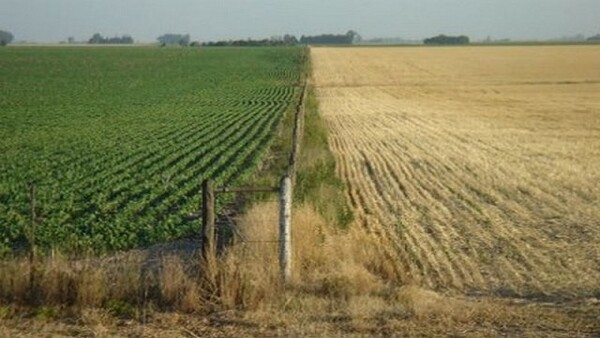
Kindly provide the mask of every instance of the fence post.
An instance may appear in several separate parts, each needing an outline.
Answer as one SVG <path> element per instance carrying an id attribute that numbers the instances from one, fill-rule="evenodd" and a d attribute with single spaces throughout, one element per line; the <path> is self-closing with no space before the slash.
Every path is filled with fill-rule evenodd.
<path id="1" fill-rule="evenodd" d="M 291 236 L 291 220 L 292 198 L 292 182 L 290 177 L 287 176 L 282 178 L 280 190 L 280 213 L 279 228 L 280 232 L 279 243 L 279 260 L 281 272 L 284 282 L 287 283 L 291 280 L 292 270 L 292 259 Z"/>
<path id="2" fill-rule="evenodd" d="M 215 238 L 215 197 L 214 182 L 209 179 L 204 181 L 203 182 L 202 187 L 203 191 L 202 200 L 202 211 L 203 209 L 202 218 L 203 222 L 202 237 L 202 256 L 207 262 L 216 255 Z"/>

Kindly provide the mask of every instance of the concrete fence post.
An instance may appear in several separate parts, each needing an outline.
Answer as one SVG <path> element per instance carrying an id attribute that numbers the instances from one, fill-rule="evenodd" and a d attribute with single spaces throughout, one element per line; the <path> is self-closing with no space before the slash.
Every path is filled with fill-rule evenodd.
<path id="1" fill-rule="evenodd" d="M 292 257 L 291 224 L 292 196 L 292 181 L 290 177 L 287 176 L 282 178 L 280 190 L 280 207 L 279 230 L 280 237 L 279 238 L 279 258 L 280 268 L 283 280 L 286 284 L 291 281 L 292 273 Z"/>

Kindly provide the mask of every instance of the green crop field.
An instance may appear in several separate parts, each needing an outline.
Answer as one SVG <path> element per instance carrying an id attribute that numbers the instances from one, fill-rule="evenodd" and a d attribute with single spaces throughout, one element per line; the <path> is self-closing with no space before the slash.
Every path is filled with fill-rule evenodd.
<path id="1" fill-rule="evenodd" d="M 276 128 L 299 94 L 301 48 L 192 49 L 164 48 L 56 48 L 9 48 L 0 50 L 0 208 L 0 254 L 27 242 L 32 226 L 29 187 L 35 185 L 37 212 L 35 242 L 44 248 L 53 247 L 68 251 L 84 250 L 103 251 L 133 247 L 187 235 L 199 229 L 199 221 L 190 221 L 186 215 L 199 210 L 201 181 L 210 176 L 222 184 L 241 182 L 253 169 L 272 140 Z"/>

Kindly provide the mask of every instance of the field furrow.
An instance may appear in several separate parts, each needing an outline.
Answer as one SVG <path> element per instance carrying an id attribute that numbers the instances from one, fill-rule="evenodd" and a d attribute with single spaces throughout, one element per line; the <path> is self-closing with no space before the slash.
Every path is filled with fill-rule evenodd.
<path id="1" fill-rule="evenodd" d="M 312 48 L 314 79 L 321 110 L 330 130 L 330 145 L 338 161 L 338 173 L 346 183 L 349 201 L 355 210 L 357 221 L 381 242 L 379 250 L 395 260 L 400 281 L 418 283 L 432 288 L 521 295 L 564 294 L 596 294 L 600 289 L 600 228 L 600 172 L 600 127 L 600 47 L 436 48 L 361 48 L 356 49 Z M 569 60 L 579 60 L 575 67 Z"/>

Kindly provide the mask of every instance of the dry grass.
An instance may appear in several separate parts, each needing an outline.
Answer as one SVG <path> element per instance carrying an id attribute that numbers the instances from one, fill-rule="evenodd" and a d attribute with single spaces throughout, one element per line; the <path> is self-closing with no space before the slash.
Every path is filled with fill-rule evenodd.
<path id="1" fill-rule="evenodd" d="M 378 48 L 340 49 L 317 48 L 312 50 L 315 84 L 323 115 L 330 128 L 330 142 L 338 163 L 338 173 L 347 182 L 350 199 L 359 222 L 380 242 L 379 251 L 394 258 L 399 283 L 413 283 L 433 290 L 544 298 L 573 298 L 598 295 L 600 287 L 600 184 L 600 76 L 600 48 L 596 46 L 559 47 L 425 48 Z"/>
<path id="2" fill-rule="evenodd" d="M 99 308 L 88 306 L 102 301 L 97 298 L 82 300 L 74 307 L 43 307 L 27 311 L 13 305 L 0 306 L 0 336 L 72 336 L 105 337 L 113 336 L 146 337 L 308 336 L 421 335 L 444 335 L 451 334 L 463 336 L 515 335 L 592 336 L 600 332 L 600 306 L 599 302 L 551 304 L 489 298 L 472 298 L 438 293 L 413 285 L 400 286 L 389 282 L 391 272 L 385 267 L 392 264 L 389 258 L 381 257 L 372 236 L 358 226 L 343 232 L 329 227 L 312 207 L 303 206 L 294 210 L 294 282 L 285 288 L 279 281 L 276 245 L 270 242 L 276 239 L 275 225 L 276 205 L 267 203 L 254 206 L 242 220 L 245 242 L 238 242 L 220 261 L 214 262 L 217 271 L 210 279 L 206 276 L 199 279 L 189 274 L 187 260 L 172 256 L 162 258 L 150 284 L 140 283 L 146 277 L 135 271 L 144 271 L 144 260 L 127 258 L 130 263 L 127 269 L 100 270 L 103 277 L 90 279 L 92 273 L 73 269 L 80 264 L 63 260 L 49 263 L 47 275 L 54 274 L 51 288 L 56 302 L 61 296 L 65 279 L 58 275 L 70 275 L 72 290 L 80 290 L 85 281 L 93 281 L 86 290 L 95 290 L 104 299 L 120 297 L 121 302 L 112 301 Z M 147 303 L 129 307 L 127 302 L 142 302 L 144 298 L 130 297 L 145 293 Z M 158 301 L 168 305 L 169 311 L 159 310 Z M 4 272 L 0 279 L 4 282 L 9 280 Z M 152 284 L 156 289 L 148 291 Z"/>

